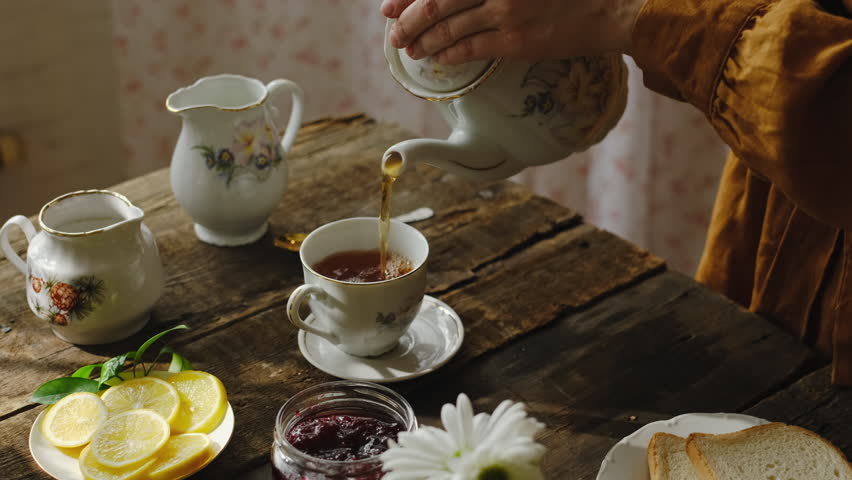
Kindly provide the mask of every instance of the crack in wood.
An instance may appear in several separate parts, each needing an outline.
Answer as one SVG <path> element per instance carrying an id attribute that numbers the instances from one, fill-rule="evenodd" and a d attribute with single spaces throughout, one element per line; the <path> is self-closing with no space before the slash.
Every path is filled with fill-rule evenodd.
<path id="1" fill-rule="evenodd" d="M 801 412 L 794 416 L 791 423 L 799 423 L 803 419 L 809 414 L 832 404 L 838 400 L 832 396 L 827 396 L 827 397 L 815 403 L 810 404 L 807 410 L 803 412 Z"/>
<path id="2" fill-rule="evenodd" d="M 476 282 L 480 278 L 474 274 L 473 276 L 467 277 L 459 281 L 452 283 L 447 286 L 443 288 L 430 290 L 426 293 L 433 296 L 441 296 L 456 290 L 458 290 L 470 285 Z"/>
<path id="3" fill-rule="evenodd" d="M 826 366 L 828 362 L 820 362 L 816 356 L 812 354 L 811 358 L 807 359 L 799 368 L 792 371 L 776 383 L 768 388 L 755 398 L 739 407 L 736 411 L 746 413 L 763 402 L 765 400 L 791 387 L 802 379 Z"/>
<path id="4" fill-rule="evenodd" d="M 40 406 L 41 404 L 31 403 L 12 411 L 8 412 L 4 414 L 0 415 L 0 422 L 1 422 L 22 413 L 24 413 Z"/>
<path id="5" fill-rule="evenodd" d="M 498 256 L 475 265 L 471 270 L 475 273 L 479 272 L 492 265 L 509 259 L 514 256 L 545 240 L 553 238 L 561 233 L 572 229 L 583 224 L 581 217 L 577 216 L 552 224 L 550 228 L 544 231 L 537 232 L 508 250 L 504 253 Z"/>

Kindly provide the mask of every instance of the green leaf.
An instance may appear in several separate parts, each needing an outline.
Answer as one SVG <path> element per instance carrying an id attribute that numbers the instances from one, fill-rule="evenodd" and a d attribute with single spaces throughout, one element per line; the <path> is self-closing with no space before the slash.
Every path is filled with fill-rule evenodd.
<path id="1" fill-rule="evenodd" d="M 96 370 L 101 368 L 104 364 L 91 364 L 93 365 L 88 365 L 80 368 L 73 373 L 70 377 L 89 379 Z"/>
<path id="2" fill-rule="evenodd" d="M 145 352 L 149 347 L 163 336 L 173 331 L 181 329 L 188 329 L 187 325 L 179 325 L 159 333 L 155 335 L 146 341 L 135 353 L 133 360 L 134 365 L 140 363 L 141 359 Z"/>
<path id="3" fill-rule="evenodd" d="M 111 358 L 103 364 L 100 377 L 98 381 L 98 389 L 107 381 L 112 378 L 117 376 L 122 371 L 128 355 L 124 354 Z"/>
<path id="4" fill-rule="evenodd" d="M 171 347 L 167 346 L 161 349 L 160 354 L 165 354 L 172 353 L 171 362 L 168 368 L 168 372 L 176 373 L 187 370 L 192 370 L 193 367 L 190 361 L 176 352 L 171 348 Z"/>
<path id="5" fill-rule="evenodd" d="M 96 393 L 99 389 L 99 385 L 97 381 L 84 378 L 74 377 L 64 377 L 49 381 L 39 387 L 33 394 L 30 401 L 37 403 L 48 404 L 54 404 L 64 397 L 72 393 L 79 392 L 85 392 Z"/>
<path id="6" fill-rule="evenodd" d="M 214 152 L 213 148 L 211 146 L 201 145 L 197 145 L 191 148 L 194 150 L 198 150 L 204 153 L 205 154 L 213 154 Z"/>

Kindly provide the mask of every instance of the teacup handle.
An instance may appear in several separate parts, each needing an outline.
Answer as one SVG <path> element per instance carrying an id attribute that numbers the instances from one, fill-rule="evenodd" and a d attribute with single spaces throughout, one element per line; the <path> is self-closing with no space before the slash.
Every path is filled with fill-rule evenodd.
<path id="1" fill-rule="evenodd" d="M 13 225 L 17 225 L 25 234 L 28 244 L 36 234 L 35 228 L 30 220 L 26 217 L 20 215 L 16 215 L 8 220 L 0 229 L 0 248 L 4 254 L 15 267 L 25 275 L 27 275 L 27 264 L 12 248 L 9 241 L 8 236 L 10 230 Z"/>
<path id="2" fill-rule="evenodd" d="M 308 284 L 304 284 L 300 286 L 290 295 L 287 306 L 287 315 L 291 323 L 298 328 L 326 339 L 335 344 L 340 344 L 339 337 L 333 333 L 306 324 L 300 315 L 300 309 L 304 301 L 311 295 L 315 296 L 318 300 L 322 300 L 327 297 L 327 293 L 319 286 Z"/>
<path id="3" fill-rule="evenodd" d="M 281 143 L 285 155 L 289 152 L 301 125 L 303 106 L 303 92 L 300 86 L 291 80 L 283 79 L 276 79 L 269 83 L 266 87 L 269 94 L 274 95 L 277 91 L 284 90 L 288 91 L 291 95 L 292 99 L 291 111 L 288 123 L 285 129 L 285 133 Z"/>

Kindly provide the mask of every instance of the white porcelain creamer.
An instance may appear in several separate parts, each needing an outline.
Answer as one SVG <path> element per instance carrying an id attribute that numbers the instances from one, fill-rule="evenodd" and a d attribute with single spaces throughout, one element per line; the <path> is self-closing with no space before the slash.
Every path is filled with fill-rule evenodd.
<path id="1" fill-rule="evenodd" d="M 117 341 L 136 333 L 146 324 L 151 310 L 164 289 L 164 275 L 154 235 L 142 222 L 145 213 L 120 194 L 103 190 L 87 190 L 65 194 L 48 203 L 41 209 L 38 220 L 41 230 L 38 234 L 29 219 L 23 216 L 14 216 L 0 228 L 0 248 L 7 258 L 26 278 L 25 290 L 29 306 L 37 316 L 49 322 L 55 334 L 66 341 L 77 344 L 102 344 Z M 12 226 L 20 226 L 29 242 L 25 261 L 10 246 L 9 234 Z"/>
<path id="2" fill-rule="evenodd" d="M 170 174 L 172 190 L 178 202 L 194 220 L 194 231 L 201 241 L 220 246 L 236 246 L 254 242 L 264 235 L 268 227 L 267 219 L 278 205 L 287 187 L 287 170 L 286 157 L 293 143 L 301 122 L 302 112 L 302 89 L 292 81 L 279 79 L 265 85 L 258 80 L 238 75 L 224 74 L 200 79 L 192 85 L 178 90 L 168 96 L 166 103 L 168 110 L 182 117 L 182 127 L 172 158 Z M 279 129 L 278 110 L 269 102 L 280 93 L 287 93 L 293 100 L 287 128 Z"/>

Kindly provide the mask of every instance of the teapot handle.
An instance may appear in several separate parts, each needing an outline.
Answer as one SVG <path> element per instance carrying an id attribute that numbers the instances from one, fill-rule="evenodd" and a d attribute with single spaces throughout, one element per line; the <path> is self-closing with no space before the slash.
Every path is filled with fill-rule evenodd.
<path id="1" fill-rule="evenodd" d="M 8 236 L 10 230 L 13 225 L 17 225 L 24 233 L 29 243 L 36 234 L 35 229 L 31 221 L 26 217 L 20 215 L 16 215 L 8 220 L 0 229 L 0 248 L 4 254 L 15 267 L 25 275 L 27 275 L 27 264 L 12 248 L 9 241 Z"/>
<path id="2" fill-rule="evenodd" d="M 291 94 L 292 100 L 292 104 L 290 116 L 281 144 L 285 154 L 289 153 L 298 131 L 301 125 L 303 106 L 303 92 L 300 86 L 291 80 L 283 79 L 275 79 L 266 86 L 268 92 L 274 95 L 277 91 L 286 90 Z"/>

